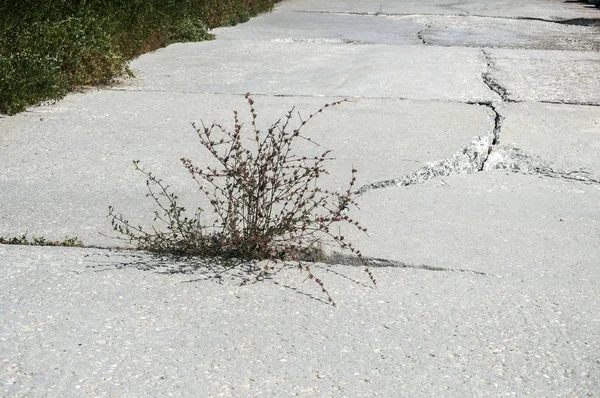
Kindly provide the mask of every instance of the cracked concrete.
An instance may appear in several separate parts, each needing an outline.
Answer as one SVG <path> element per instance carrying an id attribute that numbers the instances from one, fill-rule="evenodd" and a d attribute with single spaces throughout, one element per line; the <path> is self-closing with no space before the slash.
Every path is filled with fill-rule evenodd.
<path id="1" fill-rule="evenodd" d="M 490 75 L 494 81 L 500 83 L 509 94 L 512 101 L 521 101 L 594 105 L 600 104 L 600 92 L 597 88 L 597 66 L 600 62 L 600 52 L 594 51 L 522 50 L 493 49 L 486 49 L 486 53 L 493 61 L 494 68 Z"/>
<path id="2" fill-rule="evenodd" d="M 423 183 L 433 178 L 495 170 L 505 170 L 554 178 L 598 184 L 600 180 L 590 172 L 583 169 L 575 170 L 564 170 L 553 168 L 544 161 L 533 156 L 525 154 L 522 150 L 512 145 L 501 144 L 501 133 L 503 117 L 493 102 L 475 103 L 474 104 L 487 107 L 493 111 L 494 115 L 492 128 L 490 132 L 478 137 L 449 157 L 421 168 L 411 174 L 396 178 L 370 183 L 362 186 L 354 193 L 361 195 L 370 190 L 385 188 L 393 186 L 405 186 Z M 501 102 L 514 103 L 506 89 L 492 79 L 490 75 L 495 69 L 494 64 L 485 50 L 481 50 L 486 64 L 486 70 L 482 75 L 483 80 L 490 90 L 497 94 Z"/>
<path id="3" fill-rule="evenodd" d="M 426 24 L 424 29 L 419 31 L 416 35 L 419 40 L 421 40 L 422 44 L 427 45 L 431 43 L 428 43 L 423 34 L 424 34 L 423 32 L 427 29 L 431 28 L 431 26 L 427 25 Z"/>
<path id="4" fill-rule="evenodd" d="M 356 193 L 360 195 L 370 190 L 384 188 L 392 186 L 404 186 L 422 183 L 436 177 L 449 176 L 460 174 L 469 174 L 481 171 L 484 167 L 486 161 L 496 138 L 493 131 L 478 137 L 465 146 L 458 152 L 445 159 L 435 162 L 432 164 L 421 168 L 409 175 L 401 177 L 378 182 L 370 183 L 359 188 Z"/>
<path id="5" fill-rule="evenodd" d="M 284 39 L 307 37 L 343 38 L 352 41 L 386 44 L 427 44 L 439 46 L 457 47 L 466 46 L 472 47 L 546 49 L 578 51 L 596 50 L 600 48 L 600 39 L 595 33 L 597 29 L 594 25 L 581 23 L 572 25 L 562 21 L 543 20 L 539 18 L 453 15 L 443 14 L 394 14 L 374 12 L 365 13 L 281 11 L 276 16 L 272 14 L 262 15 L 240 28 L 221 28 L 214 30 L 218 38 L 225 40 L 235 40 L 238 29 L 242 29 L 245 39 L 265 40 L 277 37 Z M 327 24 L 333 20 L 336 24 Z"/>
<path id="6" fill-rule="evenodd" d="M 482 75 L 484 83 L 488 86 L 490 90 L 497 94 L 501 101 L 506 102 L 515 102 L 510 99 L 510 95 L 504 87 L 495 80 L 493 79 L 491 75 L 494 69 L 494 65 L 492 60 L 488 54 L 485 50 L 481 50 L 483 55 L 486 66 L 486 71 Z"/>
<path id="7" fill-rule="evenodd" d="M 443 0 L 435 3 L 416 0 L 409 0 L 400 2 L 392 0 L 365 0 L 357 4 L 348 5 L 344 0 L 331 0 L 326 3 L 319 0 L 305 0 L 301 1 L 289 1 L 280 5 L 279 10 L 286 11 L 321 13 L 348 13 L 374 15 L 376 13 L 402 15 L 442 15 L 481 16 L 503 18 L 535 18 L 552 21 L 561 21 L 581 19 L 592 19 L 597 18 L 597 11 L 583 8 L 579 5 L 551 4 L 544 0 L 538 0 L 518 3 L 513 1 L 478 2 L 473 0 L 458 4 L 451 0 Z"/>
<path id="8" fill-rule="evenodd" d="M 598 28 L 592 24 L 571 25 L 554 21 L 545 21 L 534 18 L 449 15 L 404 15 L 402 16 L 390 16 L 389 19 L 403 20 L 428 25 L 421 33 L 422 38 L 432 45 L 453 47 L 464 46 L 480 48 L 532 49 L 546 50 L 579 51 L 597 51 L 600 47 L 600 40 L 596 33 Z"/>
<path id="9" fill-rule="evenodd" d="M 491 152 L 483 166 L 482 171 L 495 170 L 505 170 L 562 179 L 579 181 L 589 183 L 600 184 L 600 180 L 593 177 L 590 172 L 583 170 L 575 170 L 571 171 L 557 170 L 551 167 L 542 160 L 526 154 L 521 150 L 512 146 L 506 145 L 500 145 L 492 148 Z"/>
<path id="10" fill-rule="evenodd" d="M 0 370 L 0 396 L 242 395 L 381 396 L 481 395 L 540 396 L 589 396 L 599 391 L 600 303 L 600 132 L 597 10 L 552 0 L 434 1 L 329 0 L 288 0 L 274 10 L 235 27 L 216 29 L 214 42 L 177 44 L 133 61 L 137 77 L 109 90 L 89 90 L 0 121 L 0 236 L 31 235 L 54 239 L 77 236 L 87 244 L 105 249 L 0 246 L 0 318 Z M 205 206 L 178 159 L 183 156 L 205 165 L 212 161 L 200 145 L 189 123 L 201 120 L 231 126 L 233 109 L 249 124 L 243 93 L 252 91 L 262 129 L 294 107 L 304 115 L 344 96 L 350 101 L 318 116 L 305 132 L 322 146 L 298 146 L 299 154 L 332 149 L 334 159 L 320 180 L 326 188 L 344 191 L 353 167 L 357 169 L 358 206 L 347 213 L 367 228 L 367 234 L 342 226 L 338 231 L 364 255 L 362 262 L 327 246 L 323 262 L 311 265 L 339 306 L 326 306 L 318 286 L 290 267 L 260 283 L 245 286 L 207 281 L 197 263 L 158 260 L 147 253 L 114 250 L 106 206 L 113 205 L 137 224 L 152 226 L 154 202 L 145 200 L 144 178 L 133 171 L 134 158 L 168 183 L 186 207 Z M 368 264 L 379 283 L 371 289 L 361 266 Z"/>
<path id="11" fill-rule="evenodd" d="M 481 102 L 473 104 L 489 107 L 494 113 L 493 126 L 490 132 L 478 137 L 449 157 L 421 168 L 409 175 L 375 182 L 364 185 L 354 192 L 361 195 L 370 190 L 384 188 L 392 186 L 405 186 L 423 183 L 433 178 L 493 170 L 509 170 L 509 171 L 584 182 L 597 184 L 600 180 L 591 173 L 583 169 L 577 170 L 565 170 L 555 169 L 542 160 L 526 154 L 520 149 L 514 146 L 501 143 L 500 136 L 503 117 L 499 112 L 493 102 Z M 501 103 L 515 103 L 507 89 L 491 77 L 496 68 L 494 62 L 486 50 L 481 49 L 486 68 L 482 75 L 483 82 L 497 95 Z M 420 31 L 417 36 L 427 44 L 422 37 Z M 579 103 L 575 105 L 590 105 L 586 103 Z"/>

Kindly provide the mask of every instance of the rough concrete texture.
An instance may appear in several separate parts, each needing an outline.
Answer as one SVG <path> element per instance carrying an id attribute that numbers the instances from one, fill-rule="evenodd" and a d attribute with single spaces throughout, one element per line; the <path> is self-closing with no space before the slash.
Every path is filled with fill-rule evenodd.
<path id="1" fill-rule="evenodd" d="M 479 77 L 486 69 L 479 49 L 411 46 L 373 45 L 352 45 L 339 43 L 239 40 L 222 43 L 217 40 L 209 43 L 185 44 L 176 44 L 151 54 L 143 55 L 131 64 L 139 78 L 126 87 L 130 90 L 196 92 L 242 94 L 248 91 L 257 94 L 307 96 L 336 96 L 433 99 L 456 101 L 492 101 L 494 96 Z M 429 63 L 430 58 L 440 62 Z"/>
<path id="2" fill-rule="evenodd" d="M 417 23 L 425 24 L 425 28 L 419 32 L 419 37 L 427 44 L 439 46 L 443 45 L 450 46 L 460 45 L 474 47 L 515 48 L 524 49 L 547 49 L 577 51 L 597 51 L 600 47 L 600 40 L 597 36 L 597 28 L 593 26 L 554 22 L 546 20 L 512 19 L 492 17 L 466 16 L 434 16 L 424 15 L 418 16 L 389 17 L 396 19 L 408 19 Z"/>
<path id="3" fill-rule="evenodd" d="M 499 0 L 483 2 L 475 0 L 455 1 L 456 0 L 426 1 L 414 0 L 400 1 L 364 0 L 350 4 L 344 0 L 334 0 L 325 2 L 318 0 L 292 0 L 282 3 L 278 10 L 323 13 L 330 13 L 380 15 L 392 15 L 396 14 L 405 15 L 450 15 L 485 16 L 503 18 L 531 18 L 555 21 L 567 21 L 580 19 L 592 20 L 597 18 L 597 11 L 590 6 L 585 6 L 578 2 L 565 2 L 561 0 L 535 0 L 525 1 Z"/>
<path id="4" fill-rule="evenodd" d="M 445 15 L 415 14 L 402 15 L 386 14 L 370 15 L 335 13 L 313 13 L 293 11 L 286 11 L 281 7 L 280 12 L 258 16 L 242 26 L 216 29 L 219 40 L 239 40 L 241 34 L 245 39 L 262 40 L 312 42 L 319 41 L 333 43 L 370 44 L 425 44 L 437 46 L 458 46 L 533 49 L 548 49 L 578 51 L 597 51 L 600 47 L 600 39 L 596 36 L 598 20 L 585 20 L 557 21 L 538 19 L 510 18 L 499 18 L 495 16 Z"/>
<path id="5" fill-rule="evenodd" d="M 563 272 L 502 271 L 502 276 L 393 267 L 377 269 L 380 286 L 374 290 L 335 275 L 337 271 L 362 283 L 365 278 L 360 268 L 341 266 L 314 270 L 325 279 L 338 307 L 319 303 L 319 290 L 292 270 L 278 275 L 276 280 L 240 287 L 232 280 L 219 284 L 197 275 L 160 273 L 162 268 L 143 272 L 135 264 L 153 265 L 153 259 L 144 255 L 80 249 L 0 247 L 4 265 L 0 286 L 4 298 L 0 339 L 3 345 L 0 373 L 4 395 L 11 396 L 259 396 L 505 396 L 592 396 L 599 386 L 597 299 L 597 271 L 570 263 Z M 466 258 L 494 260 L 475 251 Z"/>
<path id="6" fill-rule="evenodd" d="M 500 105 L 499 111 L 504 117 L 501 133 L 501 143 L 517 148 L 527 153 L 536 155 L 539 160 L 553 165 L 556 169 L 573 171 L 580 170 L 588 173 L 596 179 L 600 181 L 600 109 L 596 106 L 582 106 L 559 104 L 544 104 L 529 102 L 517 104 L 513 103 Z"/>
<path id="7" fill-rule="evenodd" d="M 373 190 L 364 193 L 358 200 L 360 211 L 354 210 L 352 214 L 369 229 L 369 237 L 349 229 L 347 234 L 364 245 L 364 255 L 414 264 L 463 269 L 500 275 L 535 271 L 536 276 L 542 278 L 549 273 L 561 275 L 570 269 L 590 275 L 599 275 L 600 252 L 598 206 L 600 199 L 600 185 L 530 175 L 514 174 L 496 170 L 472 175 L 457 175 L 428 181 L 424 184 Z M 396 204 L 398 211 L 386 213 L 386 217 L 379 216 Z"/>
<path id="8" fill-rule="evenodd" d="M 118 91 L 97 91 L 72 96 L 56 105 L 38 108 L 35 114 L 25 113 L 2 120 L 7 131 L 0 139 L 1 150 L 12 158 L 4 164 L 0 194 L 0 236 L 29 233 L 59 238 L 73 234 L 90 245 L 114 245 L 120 243 L 101 235 L 111 233 L 107 217 L 109 204 L 142 223 L 153 219 L 154 202 L 145 198 L 144 176 L 134 170 L 131 160 L 140 160 L 142 165 L 167 181 L 191 210 L 198 205 L 208 208 L 208 204 L 196 202 L 197 188 L 179 160 L 183 156 L 203 165 L 211 160 L 200 144 L 191 123 L 216 121 L 233 128 L 233 109 L 240 110 L 240 117 L 248 118 L 248 106 L 242 96 Z M 487 107 L 449 102 L 439 102 L 433 114 L 430 101 L 373 100 L 361 99 L 331 109 L 307 125 L 306 134 L 321 146 L 303 145 L 298 150 L 305 154 L 318 155 L 330 148 L 334 159 L 328 165 L 331 174 L 322 178 L 324 188 L 343 189 L 348 182 L 353 167 L 359 170 L 357 184 L 363 185 L 412 173 L 431 162 L 450 156 L 475 137 L 492 130 L 493 114 Z M 257 124 L 266 128 L 294 106 L 305 116 L 337 98 L 303 97 L 286 98 L 257 96 L 255 106 L 259 116 Z"/>
<path id="9" fill-rule="evenodd" d="M 546 51 L 537 50 L 530 51 L 501 49 L 503 50 L 486 50 L 490 63 L 490 77 L 506 90 L 505 101 L 522 101 L 566 103 L 600 105 L 600 94 L 597 75 L 600 63 L 600 54 L 596 52 Z"/>
<path id="10" fill-rule="evenodd" d="M 600 390 L 600 122 L 600 92 L 598 44 L 600 10 L 579 2 L 553 0 L 435 1 L 333 1 L 293 0 L 282 2 L 275 10 L 236 27 L 215 29 L 216 41 L 173 45 L 131 62 L 137 77 L 109 88 L 78 93 L 12 117 L 0 117 L 0 236 L 33 235 L 53 239 L 77 236 L 94 249 L 0 246 L 0 396 L 380 396 L 595 396 Z M 244 275 L 227 273 L 220 281 L 208 280 L 207 268 L 218 265 L 199 259 L 177 261 L 138 252 L 107 248 L 127 244 L 113 239 L 107 212 L 110 204 L 136 224 L 151 225 L 155 206 L 145 195 L 144 177 L 131 167 L 135 159 L 170 185 L 188 209 L 206 205 L 178 159 L 186 156 L 202 167 L 213 162 L 199 143 L 190 123 L 202 120 L 232 126 L 233 109 L 249 124 L 243 93 L 253 92 L 260 127 L 266 128 L 294 105 L 304 118 L 326 103 L 348 96 L 349 102 L 328 110 L 307 125 L 306 134 L 321 145 L 299 145 L 303 155 L 333 149 L 330 173 L 320 179 L 324 188 L 343 190 L 353 167 L 357 169 L 358 208 L 350 211 L 368 230 L 368 235 L 346 228 L 339 230 L 365 254 L 363 261 L 326 247 L 327 255 L 312 267 L 338 305 L 328 306 L 319 286 L 291 267 L 262 282 L 239 286 Z M 373 289 L 360 264 L 369 264 L 378 283 Z"/>
<path id="11" fill-rule="evenodd" d="M 347 14 L 335 15 L 323 13 L 307 13 L 288 11 L 282 11 L 280 7 L 276 13 L 263 14 L 240 26 L 221 28 L 215 30 L 219 40 L 239 40 L 241 34 L 247 40 L 298 41 L 319 41 L 332 43 L 369 44 L 421 44 L 418 34 L 425 27 L 424 23 L 417 21 L 401 20 L 384 16 L 377 18 L 367 15 L 351 15 Z"/>

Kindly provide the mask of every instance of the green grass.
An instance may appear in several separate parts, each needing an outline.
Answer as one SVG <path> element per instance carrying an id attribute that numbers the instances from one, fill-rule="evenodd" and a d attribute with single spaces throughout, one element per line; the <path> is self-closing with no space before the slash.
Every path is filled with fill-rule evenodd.
<path id="1" fill-rule="evenodd" d="M 65 239 L 61 241 L 55 241 L 49 240 L 43 237 L 38 237 L 34 236 L 30 240 L 25 233 L 23 235 L 16 237 L 11 238 L 0 236 L 0 244 L 15 245 L 42 246 L 51 246 L 74 247 L 83 247 L 83 243 L 76 237 L 68 238 L 70 237 L 65 237 Z"/>
<path id="2" fill-rule="evenodd" d="M 15 114 L 41 101 L 59 99 L 79 86 L 110 84 L 115 78 L 129 72 L 127 66 L 129 61 L 140 54 L 157 49 L 174 42 L 211 40 L 210 28 L 244 22 L 258 13 L 270 10 L 278 0 L 0 0 L 0 113 Z"/>

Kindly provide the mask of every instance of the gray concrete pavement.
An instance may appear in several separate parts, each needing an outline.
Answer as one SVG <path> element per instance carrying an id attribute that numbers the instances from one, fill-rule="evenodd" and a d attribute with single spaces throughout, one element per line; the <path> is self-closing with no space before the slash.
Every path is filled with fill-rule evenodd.
<path id="1" fill-rule="evenodd" d="M 235 396 L 501 396 L 594 396 L 599 386 L 597 313 L 591 302 L 598 299 L 588 281 L 599 276 L 574 264 L 566 266 L 567 273 L 506 273 L 502 276 L 405 268 L 377 268 L 380 286 L 374 290 L 335 276 L 334 271 L 363 281 L 362 270 L 341 265 L 314 271 L 325 278 L 338 307 L 327 306 L 308 296 L 320 297 L 312 284 L 303 283 L 294 270 L 278 275 L 276 280 L 242 287 L 226 280 L 225 284 L 197 280 L 202 275 L 164 274 L 139 270 L 134 264 L 152 265 L 153 259 L 145 255 L 62 248 L 0 247 L 5 264 L 0 285 L 5 298 L 0 340 L 4 347 L 0 371 L 5 396 Z M 479 257 L 475 249 L 468 257 Z"/>
<path id="2" fill-rule="evenodd" d="M 248 92 L 259 94 L 298 96 L 336 96 L 432 99 L 455 101 L 492 101 L 495 97 L 486 86 L 479 75 L 487 68 L 479 49 L 412 46 L 401 47 L 402 57 L 398 56 L 399 47 L 387 45 L 348 45 L 343 43 L 248 41 L 244 40 L 228 41 L 226 46 L 217 40 L 209 43 L 187 44 L 176 44 L 152 54 L 143 55 L 131 64 L 141 78 L 126 87 L 131 90 L 152 91 L 164 91 L 242 94 Z M 440 60 L 435 63 L 427 63 L 432 58 Z M 215 63 L 221 67 L 214 68 Z"/>
<path id="3" fill-rule="evenodd" d="M 501 134 L 501 142 L 508 145 L 519 148 L 551 164 L 556 168 L 564 170 L 573 170 L 584 169 L 596 177 L 600 176 L 600 163 L 598 159 L 600 152 L 600 142 L 598 138 L 598 128 L 600 124 L 598 118 L 599 108 L 595 106 L 583 106 L 559 104 L 544 104 L 531 102 L 517 104 L 513 103 L 499 105 L 499 111 L 504 117 Z"/>
<path id="4" fill-rule="evenodd" d="M 361 2 L 294 0 L 281 3 L 275 10 L 236 27 L 215 29 L 216 41 L 175 45 L 143 56 L 131 63 L 137 77 L 110 88 L 69 95 L 63 100 L 0 119 L 0 236 L 32 235 L 55 239 L 77 236 L 93 249 L 0 246 L 0 396 L 439 396 L 596 396 L 600 390 L 600 153 L 599 10 L 577 2 L 538 0 Z M 137 160 L 172 186 L 188 208 L 205 205 L 178 159 L 184 155 L 203 165 L 211 162 L 189 124 L 200 119 L 231 125 L 234 108 L 248 121 L 243 93 L 253 92 L 260 125 L 268 126 L 293 106 L 304 115 L 342 96 L 351 100 L 326 112 L 307 126 L 307 133 L 322 147 L 302 146 L 307 152 L 332 148 L 334 159 L 321 183 L 329 189 L 342 189 L 352 167 L 358 168 L 359 210 L 352 210 L 370 234 L 343 231 L 366 256 L 379 285 L 373 290 L 352 258 L 330 252 L 324 263 L 313 265 L 338 305 L 326 306 L 317 286 L 290 268 L 264 282 L 241 287 L 233 276 L 220 284 L 207 279 L 199 260 L 178 262 L 129 251 L 106 248 L 125 244 L 112 238 L 107 206 L 113 205 L 136 224 L 151 225 L 154 203 L 145 197 L 144 177 L 133 170 L 131 160 Z"/>
<path id="5" fill-rule="evenodd" d="M 2 208 L 0 216 L 0 236 L 30 233 L 57 238 L 73 234 L 89 245 L 114 245 L 118 243 L 101 235 L 111 232 L 106 216 L 109 204 L 136 219 L 151 220 L 155 203 L 145 198 L 144 177 L 133 169 L 131 160 L 140 160 L 142 165 L 167 180 L 186 202 L 196 203 L 196 186 L 178 159 L 186 156 L 201 164 L 211 161 L 200 144 L 190 122 L 202 119 L 208 122 L 214 120 L 231 127 L 233 121 L 232 110 L 237 109 L 247 118 L 247 106 L 242 96 L 201 94 L 119 91 L 99 91 L 71 96 L 59 104 L 37 109 L 36 114 L 26 113 L 1 120 L 9 133 L 0 139 L 4 154 L 12 154 L 12 161 L 5 163 L 0 201 Z M 433 115 L 429 101 L 373 100 L 362 99 L 341 105 L 316 119 L 306 132 L 322 147 L 307 146 L 308 151 L 331 149 L 336 160 L 330 163 L 331 175 L 323 177 L 325 187 L 344 188 L 353 166 L 359 170 L 357 184 L 363 185 L 412 173 L 431 162 L 450 156 L 477 135 L 493 129 L 493 113 L 487 107 L 450 102 L 439 102 Z M 273 123 L 294 105 L 306 115 L 336 98 L 312 97 L 283 98 L 257 95 L 256 104 L 260 123 Z"/>
<path id="6" fill-rule="evenodd" d="M 379 0 L 363 0 L 349 3 L 343 0 L 336 0 L 325 2 L 317 0 L 308 0 L 296 1 L 292 0 L 282 4 L 279 10 L 307 12 L 379 15 L 448 15 L 481 16 L 508 18 L 528 18 L 545 19 L 553 21 L 564 21 L 576 19 L 592 19 L 597 18 L 597 11 L 591 6 L 583 5 L 578 2 L 565 2 L 561 0 L 534 0 L 523 2 L 517 2 L 510 0 L 499 0 L 491 2 L 480 2 L 472 0 L 461 1 L 447 0 L 433 2 L 416 0 L 411 0 L 399 2 L 392 0 L 385 1 Z"/>

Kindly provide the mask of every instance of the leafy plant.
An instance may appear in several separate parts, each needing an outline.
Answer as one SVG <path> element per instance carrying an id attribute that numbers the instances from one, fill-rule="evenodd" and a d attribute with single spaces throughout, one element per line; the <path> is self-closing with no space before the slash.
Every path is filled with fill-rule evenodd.
<path id="1" fill-rule="evenodd" d="M 347 189 L 340 193 L 321 188 L 318 184 L 320 176 L 327 173 L 325 163 L 332 159 L 328 150 L 316 156 L 301 156 L 294 153 L 293 146 L 299 139 L 313 143 L 312 139 L 303 134 L 304 127 L 323 111 L 347 101 L 346 99 L 327 104 L 304 120 L 298 112 L 299 124 L 293 128 L 294 108 L 264 131 L 258 128 L 254 100 L 246 93 L 251 119 L 249 131 L 245 130 L 236 110 L 233 129 L 228 129 L 217 123 L 193 125 L 202 144 L 217 162 L 218 166 L 199 168 L 189 159 L 181 158 L 182 162 L 211 206 L 212 214 L 216 219 L 213 225 L 201 225 L 198 209 L 193 217 L 186 216 L 186 209 L 178 204 L 178 197 L 169 191 L 169 187 L 151 173 L 141 168 L 138 161 L 134 162 L 135 168 L 147 177 L 148 194 L 158 205 L 154 220 L 167 228 L 152 227 L 151 231 L 133 225 L 110 207 L 109 212 L 113 228 L 140 249 L 179 255 L 194 255 L 246 260 L 256 263 L 267 259 L 257 270 L 256 277 L 260 278 L 292 262 L 318 284 L 330 302 L 334 303 L 321 280 L 315 277 L 306 259 L 315 257 L 322 244 L 332 244 L 361 258 L 361 252 L 339 232 L 338 224 L 346 224 L 366 233 L 367 229 L 346 214 L 350 206 L 356 206 L 353 190 L 356 179 L 356 170 L 352 169 Z M 376 283 L 369 269 L 364 267 L 371 281 Z"/>

